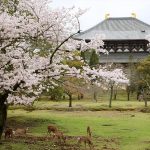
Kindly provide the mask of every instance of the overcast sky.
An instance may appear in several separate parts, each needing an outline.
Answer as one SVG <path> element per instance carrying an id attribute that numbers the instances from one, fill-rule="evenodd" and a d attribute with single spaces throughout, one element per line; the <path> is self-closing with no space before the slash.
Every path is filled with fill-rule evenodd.
<path id="1" fill-rule="evenodd" d="M 85 8 L 89 8 L 89 9 L 80 19 L 81 26 L 81 30 L 83 31 L 91 27 L 104 20 L 106 12 L 110 14 L 110 17 L 130 17 L 132 12 L 136 13 L 138 19 L 139 19 L 149 24 L 150 24 L 150 0 L 52 0 L 54 1 L 50 4 L 53 8 L 62 7 L 69 7 L 74 6 L 78 8 L 79 7 L 85 9 Z"/>

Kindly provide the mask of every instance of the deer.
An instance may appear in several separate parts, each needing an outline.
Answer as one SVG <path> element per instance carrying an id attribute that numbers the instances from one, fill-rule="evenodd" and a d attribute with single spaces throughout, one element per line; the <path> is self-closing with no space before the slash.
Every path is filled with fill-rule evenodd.
<path id="1" fill-rule="evenodd" d="M 88 135 L 91 139 L 92 133 L 90 127 L 91 126 L 87 126 L 87 137 Z"/>
<path id="2" fill-rule="evenodd" d="M 4 133 L 5 135 L 5 139 L 8 138 L 13 138 L 13 136 L 14 132 L 12 128 L 7 128 Z"/>
<path id="3" fill-rule="evenodd" d="M 53 138 L 53 139 L 57 139 L 61 142 L 62 139 L 64 143 L 66 142 L 66 138 L 63 133 L 64 132 L 62 132 L 58 130 L 54 133 Z"/>
<path id="4" fill-rule="evenodd" d="M 91 139 L 91 130 L 89 126 L 87 128 L 87 136 L 81 136 L 77 138 L 78 145 L 81 145 L 79 144 L 84 143 L 85 147 L 86 150 L 86 148 L 87 143 L 90 149 L 91 150 L 92 150 L 93 147 L 94 149 L 93 144 L 93 143 Z"/>
<path id="5" fill-rule="evenodd" d="M 47 129 L 49 134 L 51 135 L 51 131 L 54 135 L 57 131 L 58 133 L 58 128 L 56 126 L 52 125 L 48 125 Z"/>
<path id="6" fill-rule="evenodd" d="M 15 135 L 26 135 L 27 132 L 29 128 L 28 127 L 25 129 L 21 128 L 17 128 L 15 131 Z"/>

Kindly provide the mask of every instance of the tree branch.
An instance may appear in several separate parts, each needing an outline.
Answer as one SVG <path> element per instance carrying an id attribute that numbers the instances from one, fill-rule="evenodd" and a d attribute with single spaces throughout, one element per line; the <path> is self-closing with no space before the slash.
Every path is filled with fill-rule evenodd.
<path id="1" fill-rule="evenodd" d="M 79 31 L 71 35 L 59 44 L 55 49 L 51 55 L 50 60 L 50 64 L 54 63 L 53 62 L 53 58 L 55 54 L 59 49 L 62 45 L 75 35 L 81 32 Z"/>

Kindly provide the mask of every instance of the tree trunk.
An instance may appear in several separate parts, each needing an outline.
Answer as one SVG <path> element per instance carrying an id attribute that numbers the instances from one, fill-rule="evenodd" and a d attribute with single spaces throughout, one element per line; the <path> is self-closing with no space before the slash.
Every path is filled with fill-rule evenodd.
<path id="1" fill-rule="evenodd" d="M 63 96 L 63 100 L 65 100 L 66 99 L 64 94 Z"/>
<path id="2" fill-rule="evenodd" d="M 112 99 L 116 100 L 117 98 L 117 89 L 115 89 L 114 92 L 114 98 Z"/>
<path id="3" fill-rule="evenodd" d="M 81 98 L 80 94 L 78 94 L 78 100 L 82 99 Z"/>
<path id="4" fill-rule="evenodd" d="M 143 98 L 145 105 L 146 108 L 148 106 L 147 101 L 147 95 L 145 93 Z"/>
<path id="5" fill-rule="evenodd" d="M 110 92 L 110 97 L 109 104 L 109 108 L 113 107 L 112 106 L 112 102 L 113 92 L 113 85 L 111 85 Z"/>
<path id="6" fill-rule="evenodd" d="M 138 91 L 137 94 L 137 100 L 139 100 L 139 95 L 142 93 Z"/>
<path id="7" fill-rule="evenodd" d="M 147 91 L 144 91 L 143 89 L 143 98 L 145 106 L 146 108 L 148 106 L 147 102 L 148 94 L 147 96 Z"/>
<path id="8" fill-rule="evenodd" d="M 69 107 L 72 107 L 72 95 L 70 93 L 69 98 Z"/>
<path id="9" fill-rule="evenodd" d="M 144 99 L 145 105 L 145 107 L 149 106 L 147 104 L 147 99 Z"/>
<path id="10" fill-rule="evenodd" d="M 127 101 L 130 101 L 130 96 L 131 90 L 131 86 L 127 86 L 126 88 L 127 96 Z"/>
<path id="11" fill-rule="evenodd" d="M 127 92 L 127 100 L 130 101 L 130 92 Z"/>
<path id="12" fill-rule="evenodd" d="M 94 91 L 94 101 L 97 102 L 97 93 L 98 92 Z"/>
<path id="13" fill-rule="evenodd" d="M 6 102 L 7 99 L 9 94 L 12 92 L 8 90 L 5 90 L 4 92 L 0 94 L 0 142 L 1 140 L 2 134 L 6 123 L 7 115 L 7 107 L 8 109 Z M 13 87 L 13 91 L 16 91 L 18 87 L 19 87 L 21 83 L 24 83 L 24 81 L 20 81 L 19 83 L 17 82 Z"/>
<path id="14" fill-rule="evenodd" d="M 84 96 L 81 92 L 81 99 L 85 98 L 84 97 Z"/>
<path id="15" fill-rule="evenodd" d="M 5 125 L 7 117 L 7 105 L 4 103 L 5 102 L 0 99 L 0 141 L 2 136 L 2 135 Z"/>
<path id="16" fill-rule="evenodd" d="M 1 140 L 2 134 L 6 123 L 7 115 L 7 104 L 5 104 L 6 101 L 9 93 L 10 92 L 6 91 L 4 93 L 0 95 L 0 142 Z"/>

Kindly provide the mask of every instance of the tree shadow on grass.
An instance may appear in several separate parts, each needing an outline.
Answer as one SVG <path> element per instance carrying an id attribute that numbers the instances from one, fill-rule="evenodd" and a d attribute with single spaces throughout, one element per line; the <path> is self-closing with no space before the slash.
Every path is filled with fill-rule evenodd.
<path id="1" fill-rule="evenodd" d="M 38 127 L 43 124 L 48 124 L 46 125 L 51 124 L 56 124 L 57 121 L 55 120 L 46 119 L 38 118 L 33 118 L 23 117 L 17 116 L 19 117 L 9 117 L 7 120 L 6 126 L 9 127 L 14 128 L 12 129 L 19 128 L 34 127 Z"/>

